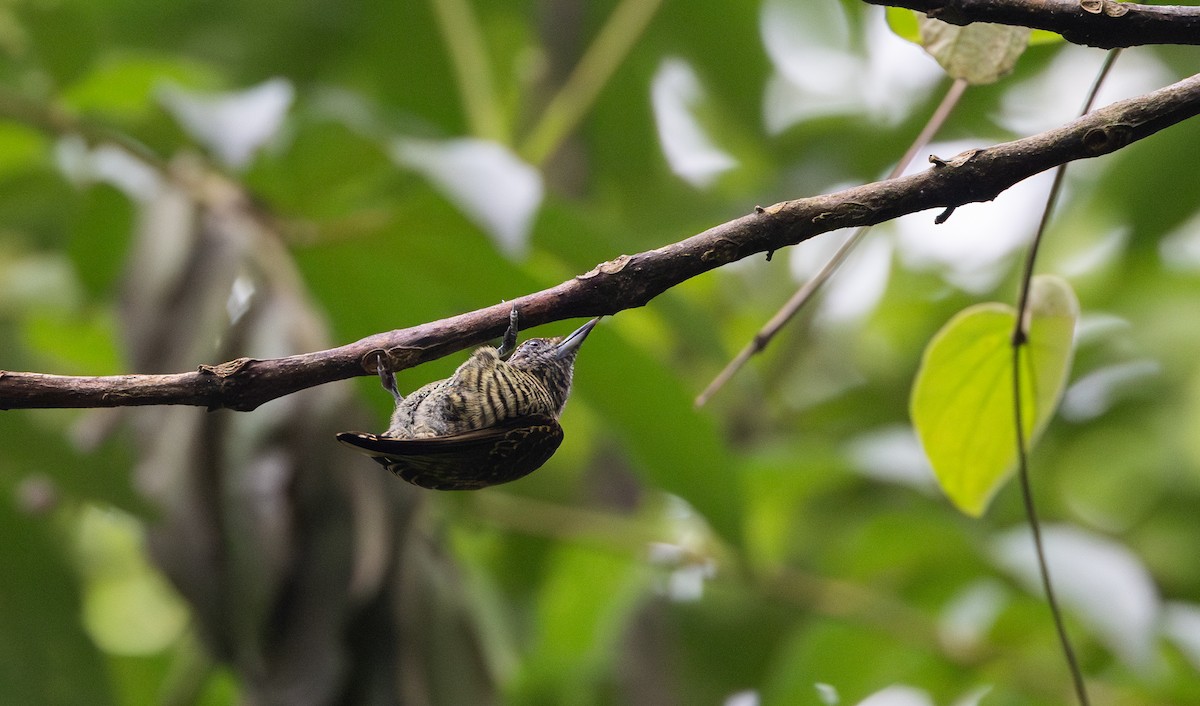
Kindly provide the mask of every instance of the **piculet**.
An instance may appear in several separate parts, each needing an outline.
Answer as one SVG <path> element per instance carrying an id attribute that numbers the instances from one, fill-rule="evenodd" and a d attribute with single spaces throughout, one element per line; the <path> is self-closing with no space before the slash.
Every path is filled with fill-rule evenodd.
<path id="1" fill-rule="evenodd" d="M 508 330 L 500 347 L 482 346 L 447 379 L 429 383 L 404 398 L 396 389 L 394 375 L 379 368 L 383 385 L 397 401 L 388 430 L 382 435 L 359 432 L 339 432 L 338 441 L 366 454 L 404 480 L 424 488 L 439 490 L 472 490 L 517 480 L 542 466 L 556 451 L 564 437 L 558 420 L 570 391 L 574 364 L 578 350 L 599 319 L 593 319 L 566 337 L 533 338 L 516 347 L 518 314 L 515 306 L 511 312 Z"/>

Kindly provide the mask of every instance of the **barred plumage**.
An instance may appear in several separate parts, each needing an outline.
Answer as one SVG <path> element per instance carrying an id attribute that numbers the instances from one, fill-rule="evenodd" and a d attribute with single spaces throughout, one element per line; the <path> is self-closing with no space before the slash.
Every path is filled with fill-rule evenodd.
<path id="1" fill-rule="evenodd" d="M 565 338 L 534 338 L 506 354 L 516 343 L 517 313 L 515 307 L 501 348 L 481 347 L 447 379 L 427 384 L 404 398 L 396 390 L 392 374 L 381 371 L 384 385 L 398 400 L 387 431 L 382 435 L 353 432 L 338 433 L 338 441 L 366 453 L 404 480 L 431 489 L 476 489 L 517 479 L 537 469 L 554 453 L 564 436 L 557 420 L 569 395 L 575 355 L 598 320 L 593 319 Z"/>

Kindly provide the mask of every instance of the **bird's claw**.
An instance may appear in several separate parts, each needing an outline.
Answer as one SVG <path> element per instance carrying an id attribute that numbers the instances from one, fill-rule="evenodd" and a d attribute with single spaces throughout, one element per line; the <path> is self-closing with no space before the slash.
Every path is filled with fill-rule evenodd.
<path id="1" fill-rule="evenodd" d="M 509 316 L 509 325 L 505 333 L 501 344 L 498 349 L 499 356 L 503 359 L 510 355 L 515 349 L 517 343 L 518 329 L 518 319 L 519 315 L 517 305 L 513 304 Z"/>
<path id="2" fill-rule="evenodd" d="M 398 404 L 404 398 L 398 391 L 393 373 L 385 367 L 384 363 L 385 355 L 381 350 L 377 358 L 377 371 L 381 381 L 382 386 L 393 396 Z"/>

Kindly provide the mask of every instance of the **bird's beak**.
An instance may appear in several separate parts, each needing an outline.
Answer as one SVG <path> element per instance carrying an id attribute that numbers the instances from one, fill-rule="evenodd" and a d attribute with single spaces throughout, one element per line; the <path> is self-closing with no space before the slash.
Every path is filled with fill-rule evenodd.
<path id="1" fill-rule="evenodd" d="M 599 317 L 589 321 L 562 340 L 556 347 L 555 352 L 555 358 L 562 359 L 570 356 L 575 353 L 599 320 Z"/>

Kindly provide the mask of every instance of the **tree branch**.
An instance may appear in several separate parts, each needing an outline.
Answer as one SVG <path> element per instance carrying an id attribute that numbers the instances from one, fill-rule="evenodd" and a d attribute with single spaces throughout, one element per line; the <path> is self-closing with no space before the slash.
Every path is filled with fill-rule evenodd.
<path id="1" fill-rule="evenodd" d="M 1104 155 L 1200 113 L 1200 74 L 1165 88 L 1100 109 L 1059 128 L 988 148 L 968 151 L 947 160 L 931 157 L 934 166 L 922 173 L 856 187 L 831 194 L 778 203 L 681 241 L 631 256 L 621 256 L 554 287 L 514 300 L 527 327 L 573 317 L 605 315 L 644 305 L 662 292 L 692 277 L 755 254 L 774 251 L 831 230 L 874 224 L 931 208 L 951 209 L 967 203 L 987 201 L 1025 178 L 1070 161 Z M 46 407 L 92 407 L 175 404 L 250 410 L 270 400 L 320 384 L 376 372 L 376 360 L 383 353 L 390 368 L 398 371 L 498 337 L 506 329 L 511 303 L 500 304 L 415 327 L 377 334 L 338 348 L 275 359 L 240 359 L 181 374 L 78 377 L 0 371 L 0 409 Z"/>
<path id="2" fill-rule="evenodd" d="M 1107 0 L 864 0 L 871 4 L 899 7 L 923 12 L 934 18 L 951 24 L 960 25 L 982 22 L 1022 26 L 1056 32 L 1072 43 L 1107 49 L 1156 44 L 1200 45 L 1200 6 L 1145 5 Z"/>

